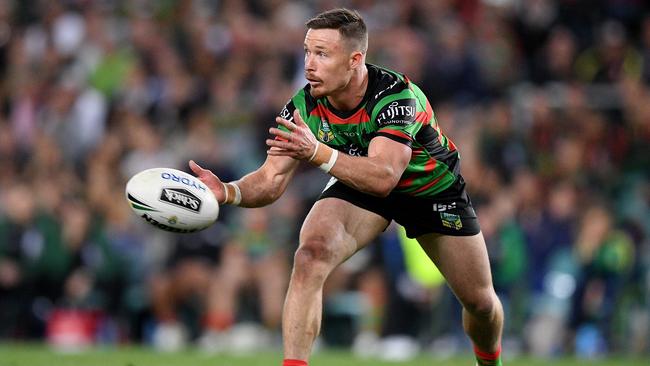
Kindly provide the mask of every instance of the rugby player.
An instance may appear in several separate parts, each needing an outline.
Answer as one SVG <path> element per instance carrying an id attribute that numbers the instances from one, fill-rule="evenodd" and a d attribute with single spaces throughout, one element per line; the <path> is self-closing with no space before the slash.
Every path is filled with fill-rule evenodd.
<path id="1" fill-rule="evenodd" d="M 393 220 L 405 227 L 408 236 L 416 239 L 440 270 L 463 307 L 463 327 L 473 344 L 478 365 L 501 365 L 502 306 L 493 288 L 486 246 L 460 171 L 459 153 L 453 142 L 443 134 L 426 97 L 420 89 L 404 75 L 366 62 L 368 36 L 365 23 L 357 11 L 335 9 L 321 13 L 308 21 L 304 45 L 304 73 L 308 83 L 289 100 L 276 119 L 278 127 L 271 128 L 266 161 L 256 170 L 235 181 L 226 183 L 191 160 L 190 168 L 214 193 L 220 203 L 251 207 L 267 206 L 282 195 L 301 161 L 314 165 L 333 176 L 303 222 L 283 311 L 284 366 L 306 366 L 313 343 L 319 332 L 321 323 L 323 285 L 332 270 L 379 235 Z"/>

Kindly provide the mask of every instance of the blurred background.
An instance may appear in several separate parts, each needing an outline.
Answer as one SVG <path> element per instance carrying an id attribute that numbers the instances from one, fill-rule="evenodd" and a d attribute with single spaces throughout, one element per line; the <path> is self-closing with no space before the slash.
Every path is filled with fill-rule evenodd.
<path id="1" fill-rule="evenodd" d="M 66 350 L 95 345 L 143 344 L 166 352 L 192 346 L 213 353 L 280 347 L 281 309 L 301 221 L 328 179 L 323 172 L 303 165 L 283 198 L 268 208 L 248 210 L 223 206 L 219 221 L 206 231 L 189 235 L 168 234 L 147 225 L 129 210 L 123 194 L 127 178 L 148 167 L 174 167 L 187 171 L 187 160 L 192 158 L 228 182 L 256 168 L 265 158 L 267 130 L 286 101 L 305 84 L 302 73 L 304 21 L 321 11 L 341 5 L 359 10 L 371 31 L 368 61 L 405 73 L 427 93 L 443 131 L 460 147 L 463 171 L 488 244 L 495 284 L 506 310 L 505 353 L 553 357 L 565 355 L 594 358 L 615 354 L 646 356 L 650 355 L 650 5 L 644 0 L 444 0 L 421 1 L 161 0 L 0 1 L 0 341 L 43 341 Z M 391 227 L 375 243 L 337 270 L 326 284 L 323 332 L 316 346 L 350 348 L 356 355 L 403 361 L 425 352 L 441 358 L 470 350 L 461 328 L 459 305 L 430 264 L 397 227 Z"/>

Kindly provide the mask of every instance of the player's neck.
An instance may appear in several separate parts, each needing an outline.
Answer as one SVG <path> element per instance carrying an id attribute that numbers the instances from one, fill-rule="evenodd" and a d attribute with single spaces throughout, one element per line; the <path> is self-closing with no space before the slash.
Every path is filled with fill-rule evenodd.
<path id="1" fill-rule="evenodd" d="M 355 72 L 347 86 L 339 92 L 331 94 L 327 98 L 331 106 L 340 111 L 348 111 L 357 107 L 362 101 L 365 95 L 368 85 L 368 70 L 365 64 Z"/>

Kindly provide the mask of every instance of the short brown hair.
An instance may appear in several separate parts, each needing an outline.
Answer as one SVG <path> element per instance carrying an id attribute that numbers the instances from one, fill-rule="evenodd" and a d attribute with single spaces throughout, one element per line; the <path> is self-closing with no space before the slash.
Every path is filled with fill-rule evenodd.
<path id="1" fill-rule="evenodd" d="M 337 8 L 320 13 L 305 23 L 309 29 L 337 29 L 344 38 L 349 41 L 359 50 L 364 53 L 367 51 L 368 37 L 367 27 L 362 17 L 357 11 L 344 8 Z"/>

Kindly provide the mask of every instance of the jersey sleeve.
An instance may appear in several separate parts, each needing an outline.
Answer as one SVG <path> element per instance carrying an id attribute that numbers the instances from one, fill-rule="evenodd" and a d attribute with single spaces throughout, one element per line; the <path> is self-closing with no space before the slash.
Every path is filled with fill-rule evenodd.
<path id="1" fill-rule="evenodd" d="M 377 129 L 376 136 L 382 136 L 404 144 L 410 147 L 415 136 L 421 126 L 416 120 L 417 106 L 415 96 L 407 90 L 400 93 L 384 98 L 386 99 L 377 104 L 376 113 L 374 119 L 377 125 Z"/>
<path id="2" fill-rule="evenodd" d="M 279 113 L 278 116 L 289 121 L 294 123 L 294 111 L 298 108 L 300 115 L 306 123 L 308 119 L 307 107 L 308 108 L 307 102 L 305 98 L 305 89 L 301 89 L 286 103 Z M 290 132 L 287 128 L 281 125 L 278 125 L 277 128 L 281 130 L 286 132 Z"/>
<path id="3" fill-rule="evenodd" d="M 279 117 L 287 120 L 293 122 L 294 116 L 293 118 L 293 114 L 296 108 L 292 98 L 287 102 L 281 110 L 278 115 Z M 287 128 L 281 125 L 278 125 L 277 128 L 286 132 L 290 132 Z"/>

